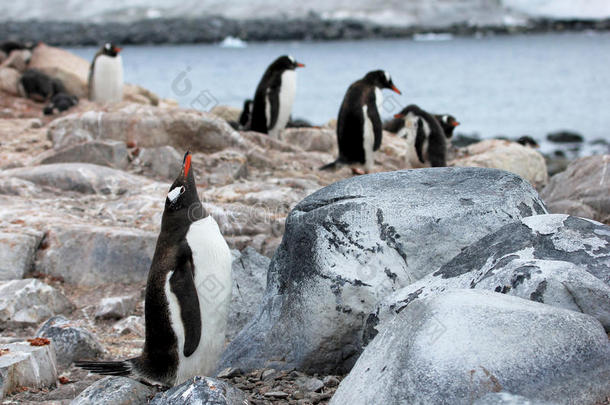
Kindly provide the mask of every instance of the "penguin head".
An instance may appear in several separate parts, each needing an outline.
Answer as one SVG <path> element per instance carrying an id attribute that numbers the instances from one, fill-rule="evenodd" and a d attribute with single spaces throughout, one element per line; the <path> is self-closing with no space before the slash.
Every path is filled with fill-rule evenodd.
<path id="1" fill-rule="evenodd" d="M 401 94 L 400 90 L 396 87 L 392 81 L 391 77 L 387 71 L 381 70 L 375 70 L 377 71 L 372 71 L 366 74 L 363 80 L 366 82 L 379 88 L 385 88 L 390 89 L 399 94 Z"/>
<path id="2" fill-rule="evenodd" d="M 451 115 L 446 114 L 442 115 L 436 115 L 434 116 L 440 124 L 447 138 L 451 138 L 453 134 L 453 129 L 461 124 Z"/>
<path id="3" fill-rule="evenodd" d="M 111 43 L 108 43 L 104 44 L 100 52 L 104 55 L 112 57 L 116 57 L 122 49 Z"/>
<path id="4" fill-rule="evenodd" d="M 300 67 L 305 67 L 305 65 L 301 63 L 296 61 L 292 56 L 287 55 L 283 55 L 277 59 L 270 65 L 270 69 L 280 71 L 290 70 L 294 70 Z"/>
<path id="5" fill-rule="evenodd" d="M 516 142 L 524 146 L 534 148 L 539 148 L 539 144 L 530 136 L 529 135 L 525 135 L 518 138 Z"/>
<path id="6" fill-rule="evenodd" d="M 180 174 L 178 176 L 171 186 L 166 198 L 165 205 L 165 211 L 169 213 L 184 212 L 192 221 L 200 218 L 190 218 L 194 212 L 199 211 L 203 212 L 197 192 L 193 171 L 191 167 L 191 156 L 190 152 L 186 152 Z"/>
<path id="7" fill-rule="evenodd" d="M 417 129 L 417 125 L 421 120 L 422 115 L 421 110 L 417 105 L 412 104 L 406 107 L 399 113 L 395 114 L 394 118 L 399 119 L 403 119 L 405 123 L 405 127 L 410 128 Z"/>

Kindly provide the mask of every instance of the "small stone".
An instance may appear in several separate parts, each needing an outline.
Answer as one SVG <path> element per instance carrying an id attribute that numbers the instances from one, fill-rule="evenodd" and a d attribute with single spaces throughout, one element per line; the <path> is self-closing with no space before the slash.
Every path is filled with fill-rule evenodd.
<path id="1" fill-rule="evenodd" d="M 338 386 L 340 382 L 338 378 L 334 376 L 330 375 L 325 377 L 324 376 L 323 382 L 325 387 L 334 387 Z"/>
<path id="2" fill-rule="evenodd" d="M 324 384 L 320 379 L 316 378 L 309 378 L 302 387 L 307 391 L 305 392 L 317 392 L 321 390 L 324 386 Z"/>
<path id="3" fill-rule="evenodd" d="M 241 405 L 247 403 L 245 395 L 241 390 L 226 382 L 215 378 L 196 376 L 177 386 L 156 395 L 149 404 L 154 405 L 177 405 L 198 404 L 231 405 Z"/>
<path id="4" fill-rule="evenodd" d="M 37 332 L 36 336 L 40 337 L 51 338 L 57 354 L 57 362 L 60 368 L 67 368 L 74 360 L 95 358 L 104 352 L 101 345 L 93 334 L 85 329 L 74 324 L 62 316 L 55 316 L 45 322 Z"/>
<path id="5" fill-rule="evenodd" d="M 266 380 L 276 375 L 277 373 L 278 372 L 274 369 L 267 369 L 262 372 L 261 377 L 262 380 Z"/>
<path id="6" fill-rule="evenodd" d="M 145 335 L 145 323 L 143 317 L 133 315 L 121 320 L 113 325 L 113 329 L 118 335 L 122 335 L 133 334 L 137 336 L 144 337 Z"/>
<path id="7" fill-rule="evenodd" d="M 3 233 L 0 233 L 0 280 L 13 280 L 23 278 L 24 274 L 32 268 L 34 261 L 34 256 L 41 239 L 42 235 L 33 235 L 13 233 Z"/>
<path id="8" fill-rule="evenodd" d="M 230 367 L 222 370 L 218 373 L 216 377 L 219 378 L 232 378 L 238 376 L 242 374 L 241 370 L 237 368 Z"/>
<path id="9" fill-rule="evenodd" d="M 126 296 L 121 296 L 119 297 L 110 297 L 102 299 L 98 306 L 95 314 L 95 318 L 100 319 L 120 319 L 125 317 L 135 309 L 136 301 L 134 297 Z"/>
<path id="10" fill-rule="evenodd" d="M 290 395 L 282 391 L 273 391 L 271 392 L 264 393 L 265 397 L 276 398 L 286 398 Z"/>

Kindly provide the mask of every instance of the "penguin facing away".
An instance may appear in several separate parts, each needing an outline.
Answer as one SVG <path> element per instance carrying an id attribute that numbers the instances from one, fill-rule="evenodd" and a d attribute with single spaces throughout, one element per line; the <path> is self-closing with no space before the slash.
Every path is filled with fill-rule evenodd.
<path id="1" fill-rule="evenodd" d="M 90 67 L 88 83 L 89 89 L 89 100 L 101 103 L 112 102 L 121 102 L 123 95 L 123 72 L 122 59 L 120 55 L 121 48 L 118 47 L 111 43 L 105 43 L 95 55 Z"/>
<path id="2" fill-rule="evenodd" d="M 382 70 L 375 70 L 368 73 L 361 79 L 353 83 L 348 89 L 345 95 L 339 112 L 337 124 L 337 136 L 339 155 L 335 161 L 321 167 L 320 170 L 326 170 L 335 168 L 340 165 L 357 163 L 363 164 L 366 173 L 371 172 L 374 162 L 373 152 L 379 149 L 382 139 L 382 124 L 379 113 L 379 109 L 383 101 L 381 89 L 386 88 L 402 94 L 393 83 L 389 74 Z M 363 174 L 361 169 L 352 169 L 355 174 Z"/>
<path id="3" fill-rule="evenodd" d="M 148 383 L 160 383 L 166 386 L 177 385 L 196 375 L 211 375 L 215 368 L 225 342 L 225 336 L 232 284 L 230 251 L 215 221 L 204 209 L 198 197 L 191 162 L 191 155 L 186 152 L 181 173 L 172 185 L 166 198 L 161 227 L 146 286 L 145 311 L 145 341 L 141 356 L 122 361 L 79 361 L 75 365 L 98 374 L 130 376 Z"/>
<path id="4" fill-rule="evenodd" d="M 275 60 L 266 70 L 257 87 L 252 108 L 250 129 L 257 132 L 266 133 L 275 138 L 279 138 L 279 134 L 286 126 L 290 118 L 296 90 L 296 68 L 304 67 L 305 65 L 296 61 L 293 57 L 285 55 Z"/>
<path id="5" fill-rule="evenodd" d="M 439 122 L 430 114 L 420 108 L 416 105 L 409 105 L 394 117 L 404 119 L 404 127 L 398 132 L 398 136 L 405 138 L 407 144 L 406 163 L 414 168 L 418 168 L 427 166 L 436 167 L 441 167 L 446 166 L 446 157 L 447 151 L 446 140 L 446 136 Z"/>
<path id="6" fill-rule="evenodd" d="M 453 115 L 446 114 L 435 114 L 434 116 L 438 121 L 445 134 L 446 138 L 448 139 L 452 138 L 454 129 L 460 124 Z"/>
<path id="7" fill-rule="evenodd" d="M 239 118 L 239 128 L 244 129 L 248 129 L 250 126 L 252 113 L 252 109 L 253 101 L 250 99 L 246 99 L 244 102 L 242 111 Z"/>

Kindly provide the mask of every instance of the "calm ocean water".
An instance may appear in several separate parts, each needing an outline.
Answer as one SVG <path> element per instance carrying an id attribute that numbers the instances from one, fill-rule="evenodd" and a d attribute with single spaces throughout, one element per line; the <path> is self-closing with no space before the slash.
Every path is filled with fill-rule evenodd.
<path id="1" fill-rule="evenodd" d="M 228 48 L 217 45 L 141 46 L 126 47 L 123 52 L 125 80 L 148 88 L 161 96 L 177 99 L 182 106 L 208 110 L 214 103 L 241 106 L 244 99 L 252 97 L 258 81 L 266 67 L 276 57 L 287 52 L 308 66 L 298 71 L 298 83 L 293 117 L 306 119 L 317 125 L 336 117 L 341 100 L 349 84 L 372 69 L 385 69 L 390 73 L 403 96 L 387 91 L 382 116 L 387 119 L 405 105 L 415 103 L 430 111 L 455 115 L 461 123 L 458 132 L 489 137 L 500 135 L 515 137 L 528 134 L 542 140 L 548 132 L 565 129 L 579 131 L 589 140 L 600 138 L 610 139 L 610 33 L 569 33 L 526 36 L 510 36 L 419 41 L 409 40 L 381 40 L 326 42 L 281 42 L 248 44 L 246 48 Z M 95 48 L 77 48 L 72 51 L 90 60 L 95 52 Z"/>

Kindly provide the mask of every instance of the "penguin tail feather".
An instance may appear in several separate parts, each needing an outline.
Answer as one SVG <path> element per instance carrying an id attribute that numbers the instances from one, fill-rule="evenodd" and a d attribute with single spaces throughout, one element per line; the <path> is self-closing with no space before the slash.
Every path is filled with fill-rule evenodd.
<path id="1" fill-rule="evenodd" d="M 343 163 L 344 163 L 343 159 L 340 157 L 333 162 L 327 164 L 320 167 L 319 170 L 328 170 L 337 168 L 337 167 Z"/>
<path id="2" fill-rule="evenodd" d="M 132 374 L 132 364 L 128 361 L 75 361 L 75 366 L 96 374 L 106 375 L 123 376 L 127 376 Z"/>

